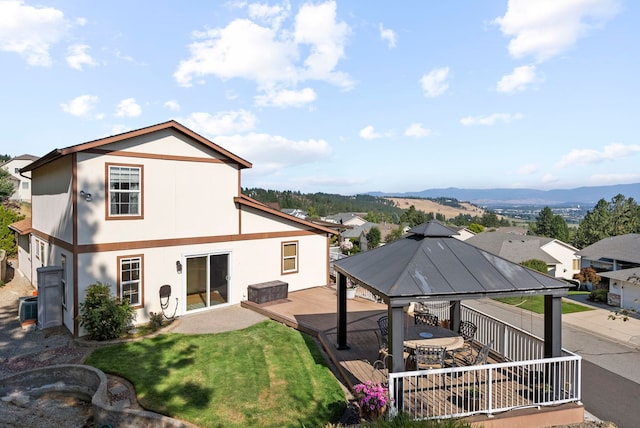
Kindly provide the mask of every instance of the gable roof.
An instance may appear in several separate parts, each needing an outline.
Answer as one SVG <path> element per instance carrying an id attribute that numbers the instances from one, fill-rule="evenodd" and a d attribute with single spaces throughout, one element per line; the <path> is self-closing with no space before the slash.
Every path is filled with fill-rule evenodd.
<path id="1" fill-rule="evenodd" d="M 592 260 L 607 259 L 623 261 L 640 264 L 640 234 L 626 234 L 605 238 L 579 251 L 577 254 L 586 259 Z"/>
<path id="2" fill-rule="evenodd" d="M 0 162 L 0 167 L 10 163 L 11 162 L 17 160 L 23 160 L 34 161 L 38 159 L 39 159 L 39 157 L 27 154 L 23 154 L 12 158 L 8 160 L 1 163 Z"/>
<path id="3" fill-rule="evenodd" d="M 438 300 L 458 300 L 470 298 L 533 294 L 566 294 L 569 285 L 565 282 L 527 268 L 497 256 L 453 237 L 456 232 L 436 221 L 431 221 L 409 230 L 410 235 L 389 244 L 334 262 L 335 269 L 376 294 L 380 293 L 385 299 L 400 299 L 409 301 L 418 298 Z"/>
<path id="4" fill-rule="evenodd" d="M 467 239 L 466 242 L 484 250 L 514 262 L 519 263 L 526 260 L 534 259 L 541 260 L 548 264 L 559 264 L 560 262 L 541 248 L 554 241 L 561 243 L 552 238 L 518 234 L 506 232 L 493 231 L 480 233 Z"/>
<path id="5" fill-rule="evenodd" d="M 603 272 L 599 272 L 598 275 L 604 277 L 616 280 L 628 282 L 635 282 L 640 276 L 640 266 L 635 268 L 624 269 L 613 271 Z"/>
<path id="6" fill-rule="evenodd" d="M 183 134 L 192 139 L 212 149 L 233 162 L 238 164 L 240 168 L 251 168 L 253 164 L 217 145 L 204 137 L 175 121 L 171 120 L 166 122 L 111 136 L 71 146 L 61 149 L 55 149 L 32 163 L 21 169 L 21 173 L 33 170 L 66 155 L 96 148 L 117 142 L 167 129 L 172 129 Z"/>
<path id="7" fill-rule="evenodd" d="M 336 234 L 338 233 L 330 228 L 290 215 L 269 207 L 261 202 L 242 194 L 238 197 L 234 197 L 234 202 L 246 206 L 256 209 L 263 212 L 271 214 L 289 221 L 313 228 L 325 233 Z"/>

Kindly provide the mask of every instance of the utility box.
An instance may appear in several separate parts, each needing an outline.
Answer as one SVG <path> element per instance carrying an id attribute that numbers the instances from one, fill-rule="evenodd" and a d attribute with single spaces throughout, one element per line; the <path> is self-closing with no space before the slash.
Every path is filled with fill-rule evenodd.
<path id="1" fill-rule="evenodd" d="M 248 300 L 255 303 L 260 304 L 277 300 L 288 298 L 288 283 L 278 280 L 263 283 L 248 285 Z"/>
<path id="2" fill-rule="evenodd" d="M 37 268 L 38 298 L 38 321 L 37 325 L 39 329 L 61 326 L 63 322 L 62 315 L 62 274 L 63 270 L 61 266 L 49 266 Z"/>

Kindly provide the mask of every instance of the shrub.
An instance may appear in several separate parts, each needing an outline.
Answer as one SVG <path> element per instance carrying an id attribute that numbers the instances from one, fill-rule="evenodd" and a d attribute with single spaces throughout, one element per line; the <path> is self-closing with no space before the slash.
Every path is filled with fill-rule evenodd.
<path id="1" fill-rule="evenodd" d="M 605 302 L 606 304 L 607 300 L 608 290 L 606 289 L 597 289 L 590 292 L 588 299 L 592 301 L 599 302 Z"/>
<path id="2" fill-rule="evenodd" d="M 163 323 L 164 316 L 162 312 L 150 312 L 150 317 L 149 326 L 151 330 L 155 332 L 156 331 L 160 328 L 162 327 Z"/>
<path id="3" fill-rule="evenodd" d="M 128 327 L 135 318 L 135 312 L 126 299 L 122 300 L 111 296 L 111 290 L 109 285 L 98 282 L 89 286 L 85 295 L 85 301 L 79 305 L 80 309 L 79 321 L 81 326 L 87 329 L 91 339 L 101 341 L 114 339 L 123 335 Z"/>

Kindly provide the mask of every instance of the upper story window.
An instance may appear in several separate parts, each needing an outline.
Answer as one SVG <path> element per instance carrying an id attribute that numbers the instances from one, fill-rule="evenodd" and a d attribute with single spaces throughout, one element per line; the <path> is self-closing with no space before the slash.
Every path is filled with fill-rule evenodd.
<path id="1" fill-rule="evenodd" d="M 142 218 L 143 214 L 142 207 L 142 187 L 143 169 L 141 165 L 119 165 L 107 164 L 108 199 L 107 212 L 107 218 Z"/>
<path id="2" fill-rule="evenodd" d="M 27 181 L 23 181 L 22 184 L 22 188 L 25 189 L 29 189 L 29 182 Z"/>
<path id="3" fill-rule="evenodd" d="M 282 242 L 282 274 L 294 273 L 298 272 L 298 241 L 293 241 L 289 242 Z"/>

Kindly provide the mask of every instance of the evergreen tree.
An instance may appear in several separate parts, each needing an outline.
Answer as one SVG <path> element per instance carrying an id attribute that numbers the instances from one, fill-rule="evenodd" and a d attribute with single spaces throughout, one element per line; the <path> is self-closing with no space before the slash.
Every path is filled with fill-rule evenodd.
<path id="1" fill-rule="evenodd" d="M 15 187 L 11 179 L 11 175 L 5 168 L 0 168 L 0 200 L 4 201 L 10 197 L 15 191 Z"/>

